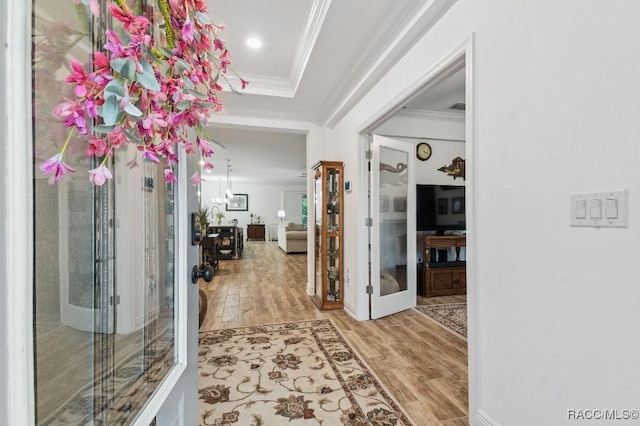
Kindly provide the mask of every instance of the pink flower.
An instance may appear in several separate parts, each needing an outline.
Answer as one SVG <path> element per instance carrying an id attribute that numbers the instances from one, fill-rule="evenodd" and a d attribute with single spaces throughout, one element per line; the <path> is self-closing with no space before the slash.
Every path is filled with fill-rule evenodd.
<path id="1" fill-rule="evenodd" d="M 208 23 L 208 19 L 201 19 L 200 13 L 207 14 L 207 0 L 169 0 L 170 23 L 176 31 L 171 57 L 157 56 L 150 51 L 154 46 L 166 44 L 165 36 L 148 31 L 150 23 L 146 17 L 137 15 L 126 1 L 71 0 L 76 4 L 85 4 L 96 17 L 105 3 L 110 17 L 122 23 L 122 32 L 106 31 L 106 41 L 102 50 L 93 54 L 93 72 L 86 71 L 86 66 L 77 61 L 71 61 L 69 74 L 65 80 L 73 88 L 74 96 L 54 107 L 53 114 L 72 130 L 59 154 L 42 163 L 41 170 L 52 175 L 51 182 L 57 182 L 65 173 L 76 171 L 62 161 L 71 136 L 76 129 L 85 136 L 86 146 L 75 145 L 70 147 L 89 156 L 110 157 L 114 149 L 134 142 L 142 160 L 163 164 L 166 182 L 176 182 L 174 169 L 178 162 L 177 150 L 181 146 L 186 153 L 209 157 L 215 153 L 207 140 L 201 136 L 189 141 L 190 129 L 195 128 L 195 134 L 203 134 L 203 126 L 210 120 L 212 112 L 224 112 L 223 103 L 217 96 L 223 89 L 217 74 L 229 71 L 230 55 L 221 36 L 225 25 Z M 101 124 L 100 113 L 109 113 L 108 118 L 113 118 L 113 108 L 101 111 L 107 97 L 117 95 L 118 105 L 106 105 L 117 108 L 117 124 L 103 139 L 89 134 L 89 126 L 94 118 Z M 59 58 L 64 57 L 63 47 L 59 47 L 49 39 L 35 44 L 44 58 L 61 65 Z M 94 185 L 102 185 L 113 176 L 103 164 L 88 172 Z M 112 71 L 111 61 L 115 59 L 114 68 L 126 65 L 124 76 Z M 194 185 L 203 181 L 199 170 L 190 177 Z M 106 86 L 117 79 L 119 90 L 105 91 Z M 136 156 L 126 164 L 130 169 L 138 166 Z M 130 65 L 134 65 L 137 78 L 129 79 Z M 151 72 L 161 88 L 153 91 L 149 87 L 155 86 Z M 240 86 L 244 90 L 249 82 L 240 78 Z M 196 95 L 187 89 L 196 89 L 205 96 Z M 67 36 L 68 28 L 62 30 L 60 39 Z M 209 170 L 213 164 L 207 160 L 204 167 Z"/>
<path id="2" fill-rule="evenodd" d="M 51 178 L 49 179 L 49 183 L 52 184 L 57 182 L 63 177 L 66 172 L 74 173 L 77 171 L 62 161 L 63 157 L 63 153 L 58 153 L 49 159 L 45 161 L 39 166 L 41 171 L 45 174 L 52 174 Z"/>
<path id="3" fill-rule="evenodd" d="M 94 99 L 92 98 L 87 98 L 84 102 L 84 107 L 86 111 L 86 112 L 90 117 L 95 118 L 98 116 L 98 111 L 96 103 Z"/>
<path id="4" fill-rule="evenodd" d="M 96 168 L 88 171 L 90 175 L 90 181 L 98 186 L 102 186 L 107 179 L 112 179 L 112 174 L 104 164 Z"/>
<path id="5" fill-rule="evenodd" d="M 153 131 L 156 125 L 163 128 L 168 126 L 168 123 L 163 119 L 161 114 L 157 113 L 149 113 L 141 123 L 142 127 L 145 129 Z"/>
<path id="6" fill-rule="evenodd" d="M 220 39 L 217 37 L 215 37 L 214 40 L 214 46 L 215 50 L 220 50 L 224 51 L 225 49 L 224 45 L 224 41 Z"/>
<path id="7" fill-rule="evenodd" d="M 202 179 L 198 172 L 196 171 L 191 177 L 191 179 L 193 186 L 198 186 L 199 183 L 202 182 Z"/>
<path id="8" fill-rule="evenodd" d="M 212 170 L 214 167 L 215 166 L 211 163 L 207 161 L 205 161 L 204 168 L 208 170 Z"/>
<path id="9" fill-rule="evenodd" d="M 223 113 L 224 111 L 224 109 L 223 102 L 218 99 L 213 99 L 214 106 L 213 108 L 215 112 L 219 113 Z"/>
<path id="10" fill-rule="evenodd" d="M 225 47 L 220 55 L 220 68 L 223 73 L 226 73 L 227 71 L 228 66 L 231 64 L 229 56 L 230 56 L 228 51 Z"/>
<path id="11" fill-rule="evenodd" d="M 210 147 L 207 140 L 203 139 L 204 138 L 197 137 L 197 139 L 196 140 L 204 156 L 207 157 L 211 156 L 214 152 Z"/>
<path id="12" fill-rule="evenodd" d="M 107 135 L 107 139 L 108 139 L 113 148 L 117 148 L 124 144 L 129 143 L 129 139 L 125 132 L 123 128 L 119 126 L 115 126 L 117 127 Z"/>
<path id="13" fill-rule="evenodd" d="M 81 134 L 87 134 L 88 130 L 82 103 L 75 101 L 66 101 L 56 106 L 53 111 L 54 116 L 64 121 L 65 126 L 68 127 L 77 126 L 78 130 Z"/>
<path id="14" fill-rule="evenodd" d="M 139 34 L 145 32 L 150 23 L 149 20 L 141 16 L 137 16 L 133 15 L 130 11 L 126 11 L 121 8 L 115 3 L 110 3 L 106 6 L 110 9 L 112 16 L 122 23 L 125 30 L 129 31 L 131 33 Z"/>
<path id="15" fill-rule="evenodd" d="M 114 57 L 121 57 L 125 56 L 121 40 L 116 33 L 111 30 L 106 30 L 105 33 L 107 37 L 108 41 L 104 46 L 105 49 L 113 53 Z"/>
<path id="16" fill-rule="evenodd" d="M 108 71 L 110 66 L 108 57 L 103 53 L 99 51 L 95 51 L 93 54 L 93 62 L 96 73 L 98 71 Z"/>
<path id="17" fill-rule="evenodd" d="M 187 16 L 186 20 L 183 26 L 181 33 L 182 39 L 188 42 L 193 42 L 194 38 L 193 26 L 190 20 L 189 16 Z"/>
<path id="18" fill-rule="evenodd" d="M 87 156 L 95 156 L 100 157 L 104 155 L 107 151 L 107 145 L 104 139 L 91 138 L 89 145 L 85 152 Z"/>
<path id="19" fill-rule="evenodd" d="M 85 96 L 90 91 L 92 83 L 88 79 L 83 67 L 81 63 L 73 59 L 70 64 L 72 69 L 70 77 L 65 78 L 65 82 L 70 83 L 74 82 L 78 85 L 74 88 L 74 93 L 81 98 Z"/>
<path id="20" fill-rule="evenodd" d="M 192 142 L 188 141 L 187 140 L 184 144 L 184 148 L 186 153 L 188 154 L 192 154 L 196 152 L 196 150 L 195 146 Z"/>
<path id="21" fill-rule="evenodd" d="M 170 168 L 165 168 L 164 170 L 165 178 L 165 182 L 168 183 L 173 183 L 177 182 L 177 179 L 175 175 L 174 174 L 173 170 L 169 169 Z"/>
<path id="22" fill-rule="evenodd" d="M 159 158 L 158 160 L 157 154 L 153 148 L 154 147 L 150 147 L 138 146 L 138 149 L 142 151 L 141 159 L 145 160 L 149 160 L 159 165 L 160 161 Z"/>
<path id="23" fill-rule="evenodd" d="M 203 12 L 203 13 L 207 13 L 207 5 L 205 0 L 195 0 L 194 3 L 197 10 Z"/>

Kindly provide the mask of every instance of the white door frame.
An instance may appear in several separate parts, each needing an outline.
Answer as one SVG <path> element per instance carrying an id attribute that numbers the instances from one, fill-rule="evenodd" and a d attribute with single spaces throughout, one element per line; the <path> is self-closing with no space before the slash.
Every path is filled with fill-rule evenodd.
<path id="1" fill-rule="evenodd" d="M 0 317 L 3 352 L 0 357 L 0 404 L 0 424 L 25 425 L 34 423 L 34 390 L 32 324 L 33 277 L 32 176 L 31 91 L 31 2 L 0 0 L 0 16 L 5 24 L 0 33 L 0 112 L 0 170 L 2 174 L 0 186 L 0 233 L 3 237 L 0 249 Z"/>
<path id="2" fill-rule="evenodd" d="M 425 90 L 437 84 L 459 69 L 465 66 L 465 95 L 466 109 L 465 114 L 466 200 L 465 204 L 467 229 L 467 267 L 468 364 L 469 418 L 473 420 L 477 410 L 478 384 L 476 318 L 477 289 L 480 284 L 478 277 L 479 252 L 478 247 L 476 207 L 477 203 L 476 196 L 478 187 L 475 156 L 475 125 L 474 80 L 475 76 L 474 59 L 474 33 L 470 35 L 456 45 L 445 55 L 430 67 L 417 79 L 401 91 L 392 99 L 380 108 L 377 113 L 368 118 L 358 129 L 360 151 L 358 173 L 361 182 L 367 182 L 367 162 L 364 154 L 368 146 L 368 135 L 394 115 L 409 101 Z M 357 228 L 358 276 L 368 277 L 368 228 L 363 217 Z M 364 313 L 368 311 L 368 298 L 366 294 L 366 283 L 362 281 L 356 290 L 356 298 L 355 317 L 360 320 L 365 319 Z M 368 205 L 368 191 L 359 191 L 358 196 L 358 205 Z"/>

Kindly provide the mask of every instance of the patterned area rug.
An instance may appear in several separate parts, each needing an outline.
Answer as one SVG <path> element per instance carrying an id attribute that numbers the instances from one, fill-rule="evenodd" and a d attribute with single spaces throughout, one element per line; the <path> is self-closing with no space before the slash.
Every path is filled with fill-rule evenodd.
<path id="1" fill-rule="evenodd" d="M 415 309 L 433 319 L 446 328 L 466 338 L 467 336 L 467 303 L 456 303 L 454 304 L 422 305 L 415 307 Z"/>
<path id="2" fill-rule="evenodd" d="M 200 425 L 329 425 L 412 425 L 411 421 L 340 334 L 329 319 L 305 321 L 200 332 L 199 355 L 199 405 Z"/>

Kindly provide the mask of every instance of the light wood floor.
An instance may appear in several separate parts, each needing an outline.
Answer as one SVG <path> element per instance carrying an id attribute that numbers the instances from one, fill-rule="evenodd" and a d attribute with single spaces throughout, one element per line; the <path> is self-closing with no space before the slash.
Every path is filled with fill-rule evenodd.
<path id="1" fill-rule="evenodd" d="M 319 311 L 306 293 L 306 254 L 285 254 L 275 242 L 245 241 L 243 257 L 238 260 L 223 260 L 211 283 L 199 282 L 208 300 L 207 313 L 201 328 L 207 330 L 271 323 L 324 318 L 331 318 L 342 334 L 369 365 L 375 374 L 418 425 L 468 426 L 468 395 L 467 348 L 465 340 L 444 329 L 424 315 L 412 309 L 377 320 L 358 322 L 342 310 Z M 463 295 L 443 298 L 418 298 L 418 304 L 428 304 L 467 301 Z"/>

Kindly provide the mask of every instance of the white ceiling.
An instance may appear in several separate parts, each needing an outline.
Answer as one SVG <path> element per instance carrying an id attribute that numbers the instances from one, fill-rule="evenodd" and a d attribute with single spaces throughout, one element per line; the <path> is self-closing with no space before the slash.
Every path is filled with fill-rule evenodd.
<path id="1" fill-rule="evenodd" d="M 206 182 L 219 186 L 220 179 L 223 179 L 223 191 L 226 183 L 227 161 L 229 159 L 231 183 L 290 185 L 305 185 L 305 180 L 302 176 L 306 171 L 305 150 L 305 135 L 261 130 L 230 128 L 216 128 L 214 138 L 218 142 L 224 145 L 224 149 L 214 145 L 214 168 L 211 172 L 203 171 L 202 176 Z"/>
<path id="2" fill-rule="evenodd" d="M 222 35 L 231 54 L 231 69 L 250 82 L 242 96 L 226 92 L 221 95 L 227 114 L 240 117 L 297 120 L 326 125 L 337 119 L 388 70 L 413 42 L 437 20 L 456 0 L 207 0 L 212 20 L 227 25 Z M 214 158 L 215 170 L 204 178 L 209 182 L 218 182 L 221 177 L 226 179 L 226 160 L 231 159 L 233 181 L 257 182 L 286 185 L 305 184 L 300 176 L 305 170 L 305 135 L 251 130 L 216 126 L 214 115 L 209 133 L 213 139 L 225 145 L 226 149 L 217 148 Z M 417 98 L 407 105 L 407 110 L 425 110 L 442 111 L 448 108 L 447 102 L 464 100 L 464 78 L 460 81 L 440 85 L 440 92 L 430 89 L 430 98 Z M 245 44 L 248 37 L 259 37 L 264 45 L 259 49 L 251 49 Z"/>

